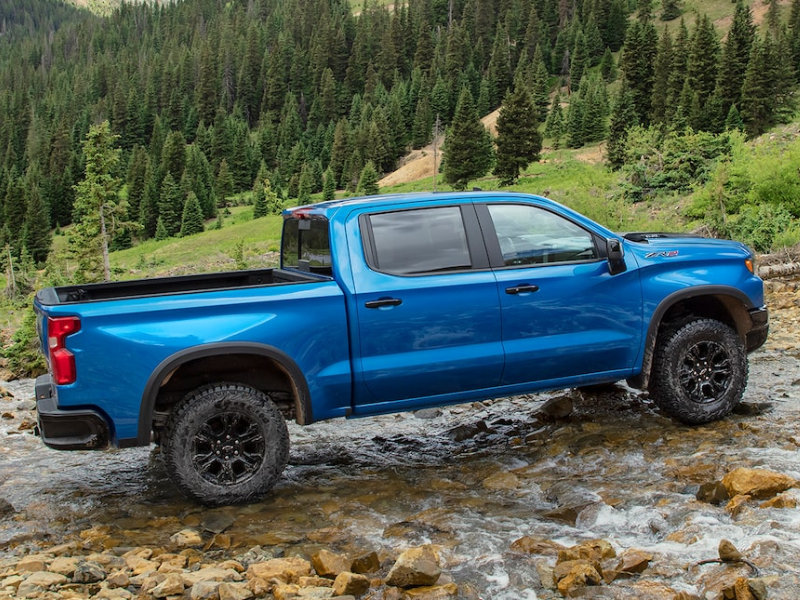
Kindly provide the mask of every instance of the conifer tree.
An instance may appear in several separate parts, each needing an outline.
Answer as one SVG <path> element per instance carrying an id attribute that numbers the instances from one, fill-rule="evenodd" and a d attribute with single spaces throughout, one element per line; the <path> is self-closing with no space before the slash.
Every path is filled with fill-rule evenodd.
<path id="1" fill-rule="evenodd" d="M 171 174 L 174 181 L 180 180 L 186 165 L 186 143 L 185 139 L 180 131 L 170 131 L 167 135 L 163 146 L 161 158 L 161 173 L 163 178 L 167 173 Z"/>
<path id="2" fill-rule="evenodd" d="M 732 131 L 736 130 L 740 131 L 744 131 L 745 128 L 744 123 L 738 110 L 737 109 L 735 104 L 732 104 L 729 110 L 726 118 L 724 127 L 726 131 Z"/>
<path id="3" fill-rule="evenodd" d="M 629 85 L 638 119 L 643 123 L 647 123 L 649 119 L 654 79 L 654 66 L 658 43 L 658 37 L 654 26 L 648 21 L 643 23 L 637 20 L 631 24 L 626 35 L 621 65 Z"/>
<path id="4" fill-rule="evenodd" d="M 560 139 L 564 132 L 565 125 L 563 112 L 561 106 L 561 97 L 558 91 L 553 98 L 552 104 L 545 123 L 545 136 L 552 139 L 553 147 L 558 150 L 560 144 Z"/>
<path id="5" fill-rule="evenodd" d="M 542 142 L 541 135 L 538 130 L 539 123 L 537 119 L 536 110 L 524 86 L 518 85 L 513 92 L 508 92 L 501 106 L 497 122 L 497 136 L 496 140 L 497 148 L 494 172 L 500 179 L 501 185 L 512 185 L 518 178 L 521 170 L 525 169 L 531 162 L 538 160 Z"/>
<path id="6" fill-rule="evenodd" d="M 508 36 L 506 31 L 502 24 L 498 21 L 496 33 L 487 75 L 489 82 L 489 89 L 490 109 L 499 105 L 512 82 L 512 76 Z"/>
<path id="7" fill-rule="evenodd" d="M 584 126 L 585 100 L 579 91 L 570 97 L 570 101 L 567 113 L 565 130 L 566 128 L 567 144 L 569 148 L 579 148 L 585 144 Z"/>
<path id="8" fill-rule="evenodd" d="M 575 91 L 578 89 L 585 70 L 587 66 L 587 54 L 586 41 L 583 32 L 579 31 L 577 35 L 573 49 L 570 55 L 569 84 L 569 89 Z"/>
<path id="9" fill-rule="evenodd" d="M 678 0 L 662 0 L 662 7 L 661 20 L 665 21 L 669 21 L 674 19 L 678 17 L 681 13 Z"/>
<path id="10" fill-rule="evenodd" d="M 533 57 L 533 69 L 531 89 L 531 99 L 537 112 L 537 119 L 541 122 L 547 113 L 549 102 L 549 93 L 550 89 L 549 80 L 549 74 L 544 62 L 541 46 L 537 45 Z"/>
<path id="11" fill-rule="evenodd" d="M 17 174 L 16 167 L 9 174 L 4 203 L 4 223 L 12 235 L 6 240 L 11 248 L 12 255 L 16 258 L 21 257 L 22 243 L 22 239 L 19 233 L 23 230 L 25 219 L 25 213 L 26 209 L 25 200 L 25 186 L 24 179 Z"/>
<path id="12" fill-rule="evenodd" d="M 610 82 L 614 80 L 616 76 L 616 72 L 614 59 L 610 49 L 607 46 L 600 63 L 600 71 L 603 78 L 606 82 Z"/>
<path id="13" fill-rule="evenodd" d="M 184 205 L 180 231 L 180 236 L 183 237 L 202 232 L 204 228 L 202 211 L 197 196 L 190 190 Z"/>
<path id="14" fill-rule="evenodd" d="M 157 223 L 154 239 L 157 241 L 161 241 L 169 238 L 170 237 L 167 231 L 163 221 L 159 216 Z"/>
<path id="15" fill-rule="evenodd" d="M 372 161 L 367 161 L 360 174 L 358 184 L 356 190 L 356 194 L 365 196 L 376 195 L 379 193 L 378 178 L 378 174 Z"/>
<path id="16" fill-rule="evenodd" d="M 127 193 L 130 214 L 134 215 L 138 215 L 140 211 L 140 206 L 144 198 L 147 181 L 147 170 L 148 158 L 145 149 L 140 146 L 136 146 L 133 150 L 129 162 L 127 174 Z"/>
<path id="17" fill-rule="evenodd" d="M 624 164 L 628 129 L 636 123 L 636 114 L 632 95 L 628 87 L 627 79 L 623 79 L 615 100 L 611 116 L 609 133 L 607 145 L 607 162 L 612 169 L 618 169 Z"/>
<path id="18" fill-rule="evenodd" d="M 667 107 L 669 84 L 673 60 L 672 39 L 668 29 L 665 27 L 660 40 L 654 68 L 654 81 L 651 104 L 651 114 L 650 119 L 653 124 L 662 124 L 666 122 L 667 118 Z"/>
<path id="19" fill-rule="evenodd" d="M 426 145 L 431 141 L 433 118 L 429 100 L 427 96 L 421 96 L 417 104 L 414 119 L 412 133 L 412 148 L 420 148 Z"/>
<path id="20" fill-rule="evenodd" d="M 697 23 L 692 39 L 687 69 L 687 77 L 693 92 L 697 93 L 701 104 L 705 103 L 712 93 L 716 84 L 716 80 L 718 61 L 719 45 L 713 25 L 706 14 Z"/>
<path id="21" fill-rule="evenodd" d="M 229 206 L 229 197 L 233 195 L 234 187 L 233 177 L 228 166 L 227 160 L 223 159 L 220 163 L 220 165 L 215 184 L 215 193 L 217 200 L 218 206 L 224 208 Z"/>
<path id="22" fill-rule="evenodd" d="M 51 237 L 49 217 L 37 186 L 31 186 L 29 189 L 24 229 L 22 237 L 24 246 L 35 263 L 44 263 L 50 251 L 52 241 Z"/>
<path id="23" fill-rule="evenodd" d="M 298 203 L 302 205 L 310 203 L 311 199 L 310 196 L 312 189 L 312 177 L 311 172 L 307 164 L 305 164 L 301 171 L 298 183 Z"/>
<path id="24" fill-rule="evenodd" d="M 715 92 L 719 98 L 721 114 L 727 114 L 731 105 L 738 104 L 741 97 L 741 92 L 755 34 L 755 28 L 750 7 L 739 0 L 736 6 L 732 23 L 723 49 Z"/>
<path id="25" fill-rule="evenodd" d="M 83 146 L 83 151 L 86 163 L 84 178 L 76 185 L 75 214 L 76 223 L 69 236 L 69 250 L 77 259 L 76 282 L 89 282 L 110 278 L 110 267 L 108 257 L 109 242 L 117 227 L 127 225 L 116 220 L 126 214 L 126 204 L 118 199 L 118 191 L 121 185 L 120 179 L 116 175 L 120 152 L 115 146 L 118 137 L 111 132 L 109 122 L 105 121 L 100 124 L 91 126 Z"/>
<path id="26" fill-rule="evenodd" d="M 456 189 L 463 190 L 470 181 L 486 174 L 491 166 L 493 159 L 493 150 L 490 135 L 478 118 L 470 91 L 465 86 L 460 94 L 453 122 L 448 132 L 443 151 L 444 173 L 445 181 L 449 183 Z"/>
<path id="27" fill-rule="evenodd" d="M 336 182 L 335 177 L 333 173 L 329 167 L 325 172 L 324 176 L 323 189 L 323 201 L 331 201 L 335 199 Z"/>
<path id="28" fill-rule="evenodd" d="M 162 183 L 158 204 L 158 211 L 159 219 L 170 237 L 179 233 L 181 226 L 181 218 L 183 211 L 184 199 L 179 184 L 173 179 L 172 175 L 168 171 Z"/>
<path id="29" fill-rule="evenodd" d="M 689 33 L 682 18 L 673 45 L 671 72 L 668 81 L 668 87 L 667 100 L 665 112 L 665 119 L 670 122 L 679 104 L 685 81 L 688 62 L 689 46 Z"/>

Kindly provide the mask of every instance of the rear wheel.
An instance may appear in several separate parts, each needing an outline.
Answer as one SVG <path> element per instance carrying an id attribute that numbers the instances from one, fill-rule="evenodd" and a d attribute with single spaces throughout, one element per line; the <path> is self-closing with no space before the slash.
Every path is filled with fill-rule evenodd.
<path id="1" fill-rule="evenodd" d="M 666 332 L 656 348 L 649 392 L 659 407 L 671 416 L 687 424 L 701 424 L 722 418 L 731 412 L 741 399 L 747 382 L 748 366 L 744 345 L 734 330 L 726 324 L 713 319 L 695 319 Z"/>
<path id="2" fill-rule="evenodd" d="M 203 504 L 216 505 L 240 503 L 257 500 L 268 492 L 276 483 L 288 460 L 289 438 L 285 420 L 268 395 L 251 387 L 233 384 L 221 384 L 197 389 L 187 396 L 173 411 L 168 422 L 165 436 L 167 441 L 163 448 L 166 467 L 170 476 L 184 494 Z"/>

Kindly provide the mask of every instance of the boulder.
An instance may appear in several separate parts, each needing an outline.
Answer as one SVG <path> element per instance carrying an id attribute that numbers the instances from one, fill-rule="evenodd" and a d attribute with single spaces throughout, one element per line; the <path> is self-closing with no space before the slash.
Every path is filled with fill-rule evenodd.
<path id="1" fill-rule="evenodd" d="M 793 497 L 787 494 L 780 494 L 760 504 L 758 508 L 794 509 L 797 508 L 797 500 Z"/>
<path id="2" fill-rule="evenodd" d="M 564 548 L 558 551 L 557 559 L 557 563 L 579 560 L 586 560 L 594 563 L 598 563 L 604 559 L 616 557 L 616 552 L 608 541 L 600 539 L 592 539 L 568 548 Z"/>
<path id="3" fill-rule="evenodd" d="M 510 547 L 512 551 L 529 554 L 545 555 L 556 556 L 559 551 L 567 549 L 563 545 L 545 538 L 527 536 L 523 536 L 512 543 Z"/>
<path id="4" fill-rule="evenodd" d="M 230 568 L 206 567 L 197 571 L 180 573 L 186 587 L 191 587 L 196 583 L 202 581 L 214 581 L 218 582 L 229 581 L 240 581 L 243 577 L 235 570 Z"/>
<path id="5" fill-rule="evenodd" d="M 431 586 L 435 584 L 441 574 L 441 569 L 439 565 L 439 556 L 430 544 L 418 547 L 411 548 L 401 553 L 392 567 L 387 577 L 386 583 L 391 586 L 406 588 L 421 586 Z"/>
<path id="6" fill-rule="evenodd" d="M 718 505 L 729 500 L 729 495 L 726 487 L 720 481 L 716 481 L 702 484 L 696 493 L 696 497 L 699 501 L 706 502 L 711 504 Z"/>
<path id="7" fill-rule="evenodd" d="M 380 567 L 380 561 L 376 552 L 374 551 L 370 551 L 359 556 L 354 559 L 351 564 L 350 571 L 359 574 L 364 574 L 376 572 Z"/>
<path id="8" fill-rule="evenodd" d="M 174 534 L 170 538 L 170 542 L 175 546 L 179 548 L 199 547 L 203 545 L 203 541 L 199 532 L 190 528 L 186 528 Z"/>
<path id="9" fill-rule="evenodd" d="M 725 509 L 732 517 L 735 517 L 742 513 L 742 512 L 746 507 L 748 502 L 752 496 L 740 494 L 735 496 L 726 504 Z"/>
<path id="10" fill-rule="evenodd" d="M 123 588 L 127 587 L 130 583 L 130 579 L 128 575 L 124 570 L 118 570 L 111 573 L 107 576 L 105 580 L 107 584 L 111 587 L 116 587 Z"/>
<path id="11" fill-rule="evenodd" d="M 509 472 L 498 472 L 488 477 L 482 481 L 482 485 L 485 489 L 492 490 L 513 490 L 519 487 L 520 482 L 518 477 L 514 474 Z"/>
<path id="12" fill-rule="evenodd" d="M 34 556 L 29 556 L 22 559 L 16 563 L 16 570 L 19 572 L 38 572 L 47 570 L 47 561 L 44 557 L 33 555 Z"/>
<path id="13" fill-rule="evenodd" d="M 51 572 L 58 573 L 68 577 L 71 577 L 74 573 L 80 561 L 79 557 L 73 557 L 59 556 L 51 562 L 47 570 Z"/>
<path id="14" fill-rule="evenodd" d="M 104 568 L 96 562 L 92 561 L 85 561 L 80 563 L 79 563 L 72 577 L 72 581 L 76 583 L 95 583 L 104 580 L 107 574 Z"/>
<path id="15" fill-rule="evenodd" d="M 333 592 L 335 596 L 348 595 L 359 596 L 365 593 L 370 588 L 370 581 L 366 576 L 349 572 L 342 572 L 336 578 L 333 585 Z"/>
<path id="16" fill-rule="evenodd" d="M 797 481 L 789 476 L 773 471 L 762 469 L 753 469 L 740 467 L 730 472 L 723 477 L 722 482 L 731 497 L 738 495 L 748 495 L 756 499 L 766 499 L 797 485 Z"/>
<path id="17" fill-rule="evenodd" d="M 562 419 L 568 417 L 573 411 L 573 401 L 571 397 L 566 395 L 561 395 L 548 400 L 542 405 L 537 413 L 537 416 L 543 416 L 552 419 Z"/>
<path id="18" fill-rule="evenodd" d="M 577 594 L 583 588 L 587 586 L 600 584 L 602 581 L 602 577 L 596 568 L 588 560 L 575 560 L 561 563 L 556 566 L 554 573 L 558 591 L 563 595 L 571 597 Z"/>
<path id="19" fill-rule="evenodd" d="M 459 597 L 459 587 L 454 583 L 448 583 L 448 584 L 436 586 L 428 586 L 413 588 L 405 591 L 403 595 L 403 600 L 445 600 L 454 599 Z"/>
<path id="20" fill-rule="evenodd" d="M 304 559 L 297 557 L 291 557 L 287 558 L 276 558 L 261 562 L 251 564 L 247 571 L 247 578 L 252 579 L 257 577 L 267 580 L 275 578 L 285 583 L 291 583 L 296 581 L 300 576 L 310 576 L 312 573 L 312 567 L 310 562 Z"/>
<path id="21" fill-rule="evenodd" d="M 726 539 L 722 539 L 719 544 L 718 549 L 718 553 L 720 560 L 727 562 L 734 561 L 740 561 L 744 556 L 738 551 L 733 543 Z"/>
<path id="22" fill-rule="evenodd" d="M 218 581 L 199 581 L 191 587 L 190 594 L 190 600 L 219 600 L 219 587 L 222 583 Z"/>
<path id="23" fill-rule="evenodd" d="M 335 578 L 338 574 L 350 570 L 351 562 L 346 556 L 334 553 L 324 549 L 312 555 L 311 562 L 313 567 L 318 575 L 324 577 Z"/>
<path id="24" fill-rule="evenodd" d="M 221 582 L 218 588 L 219 600 L 248 600 L 254 597 L 253 592 L 243 583 L 239 583 Z"/>
<path id="25" fill-rule="evenodd" d="M 181 595 L 184 591 L 184 584 L 180 575 L 176 574 L 169 574 L 157 585 L 150 590 L 151 595 L 156 598 L 165 598 L 169 596 Z"/>
<path id="26" fill-rule="evenodd" d="M 621 556 L 619 561 L 612 571 L 606 574 L 605 580 L 608 583 L 620 577 L 627 577 L 641 573 L 646 570 L 653 558 L 653 554 L 639 549 L 627 549 Z"/>
<path id="27" fill-rule="evenodd" d="M 130 600 L 133 598 L 133 594 L 126 589 L 118 588 L 101 588 L 92 598 L 92 600 Z"/>

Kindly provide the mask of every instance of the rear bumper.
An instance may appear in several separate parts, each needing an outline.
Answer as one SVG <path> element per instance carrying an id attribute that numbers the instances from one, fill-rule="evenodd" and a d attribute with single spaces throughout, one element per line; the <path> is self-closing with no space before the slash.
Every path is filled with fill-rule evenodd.
<path id="1" fill-rule="evenodd" d="M 44 443 L 49 447 L 60 450 L 80 450 L 101 449 L 107 446 L 110 438 L 108 426 L 105 419 L 97 412 L 89 409 L 63 410 L 59 409 L 53 396 L 53 387 L 50 375 L 43 375 L 37 378 L 35 387 L 38 418 L 38 431 Z"/>
<path id="2" fill-rule="evenodd" d="M 746 343 L 747 351 L 751 352 L 762 346 L 767 339 L 769 327 L 768 310 L 765 306 L 760 308 L 750 310 L 749 313 L 752 324 L 750 331 L 746 335 Z"/>

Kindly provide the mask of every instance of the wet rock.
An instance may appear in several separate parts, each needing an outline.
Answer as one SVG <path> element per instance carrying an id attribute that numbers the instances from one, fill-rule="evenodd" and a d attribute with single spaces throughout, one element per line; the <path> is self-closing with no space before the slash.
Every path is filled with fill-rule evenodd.
<path id="1" fill-rule="evenodd" d="M 59 586 L 67 583 L 68 579 L 64 576 L 56 573 L 52 573 L 43 571 L 33 573 L 27 577 L 19 585 L 17 589 L 17 594 L 22 597 L 28 596 L 40 591 L 46 590 L 52 586 Z"/>
<path id="2" fill-rule="evenodd" d="M 780 494 L 760 504 L 759 508 L 793 509 L 797 508 L 797 500 L 793 497 L 787 494 Z"/>
<path id="3" fill-rule="evenodd" d="M 557 564 L 565 562 L 580 560 L 586 560 L 595 563 L 599 563 L 604 559 L 616 557 L 616 552 L 608 541 L 600 539 L 593 539 L 571 547 L 559 550 L 557 557 Z"/>
<path id="4" fill-rule="evenodd" d="M 672 600 L 702 600 L 699 596 L 694 595 L 687 592 L 679 592 L 674 596 Z"/>
<path id="5" fill-rule="evenodd" d="M 196 571 L 181 574 L 184 583 L 186 587 L 193 587 L 194 584 L 201 581 L 213 581 L 217 582 L 232 581 L 239 581 L 243 578 L 235 569 L 229 568 L 212 567 L 203 568 Z"/>
<path id="6" fill-rule="evenodd" d="M 720 560 L 727 562 L 732 561 L 740 561 L 744 556 L 738 551 L 733 543 L 726 539 L 722 539 L 719 544 L 718 549 L 718 553 Z"/>
<path id="7" fill-rule="evenodd" d="M 93 561 L 86 561 L 81 563 L 77 566 L 71 580 L 76 583 L 95 583 L 104 580 L 107 574 L 101 565 Z"/>
<path id="8" fill-rule="evenodd" d="M 0 498 L 0 518 L 5 518 L 12 515 L 16 512 L 13 505 L 4 498 Z"/>
<path id="9" fill-rule="evenodd" d="M 441 574 L 441 569 L 439 565 L 439 556 L 431 545 L 425 545 L 419 547 L 411 548 L 400 554 L 387 577 L 386 583 L 391 586 L 406 588 L 420 586 L 431 586 L 435 584 Z"/>
<path id="10" fill-rule="evenodd" d="M 296 581 L 300 576 L 310 576 L 312 573 L 312 567 L 310 562 L 298 557 L 291 557 L 287 558 L 278 558 L 252 564 L 248 567 L 247 576 L 250 579 L 258 577 L 267 580 L 275 578 L 286 583 L 291 583 Z"/>
<path id="11" fill-rule="evenodd" d="M 405 591 L 403 595 L 403 600 L 445 600 L 459 598 L 459 591 L 458 586 L 454 583 L 447 584 L 438 586 L 428 586 L 413 588 Z"/>
<path id="12" fill-rule="evenodd" d="M 747 506 L 747 502 L 752 498 L 748 495 L 736 495 L 726 504 L 725 509 L 729 514 L 733 517 L 739 516 L 744 510 Z"/>
<path id="13" fill-rule="evenodd" d="M 298 578 L 297 583 L 300 587 L 333 587 L 333 581 L 329 578 L 322 577 L 318 576 L 306 576 Z"/>
<path id="14" fill-rule="evenodd" d="M 485 421 L 481 420 L 476 423 L 460 425 L 448 431 L 448 434 L 451 439 L 456 442 L 462 442 L 473 438 L 482 433 L 486 433 L 490 432 L 490 429 Z"/>
<path id="15" fill-rule="evenodd" d="M 199 532 L 190 528 L 186 528 L 174 534 L 170 537 L 170 541 L 175 547 L 180 548 L 199 547 L 203 545 L 203 541 Z"/>
<path id="16" fill-rule="evenodd" d="M 565 549 L 564 546 L 548 539 L 528 536 L 523 536 L 512 543 L 510 547 L 512 551 L 530 554 L 543 555 L 549 555 L 556 556 L 558 552 Z"/>
<path id="17" fill-rule="evenodd" d="M 438 408 L 430 408 L 418 410 L 414 412 L 414 416 L 419 419 L 426 420 L 433 419 L 438 417 L 442 415 L 442 410 Z"/>
<path id="18" fill-rule="evenodd" d="M 513 490 L 519 487 L 520 482 L 518 477 L 514 474 L 509 472 L 498 472 L 488 477 L 482 481 L 482 485 L 485 489 L 492 490 Z"/>
<path id="19" fill-rule="evenodd" d="M 151 595 L 156 598 L 165 598 L 169 596 L 180 595 L 184 593 L 184 585 L 182 577 L 177 574 L 169 574 L 157 585 L 150 590 Z"/>
<path id="20" fill-rule="evenodd" d="M 572 398 L 566 395 L 562 395 L 549 399 L 542 405 L 537 413 L 537 416 L 542 416 L 551 419 L 562 419 L 568 417 L 573 411 L 574 407 Z"/>
<path id="21" fill-rule="evenodd" d="M 611 572 L 606 574 L 605 581 L 609 583 L 620 577 L 629 577 L 633 575 L 640 574 L 647 569 L 650 563 L 653 559 L 653 554 L 639 549 L 628 549 L 621 555 L 620 560 Z"/>
<path id="22" fill-rule="evenodd" d="M 376 552 L 372 551 L 363 554 L 357 557 L 352 561 L 350 569 L 351 572 L 359 574 L 375 573 L 380 567 L 380 561 Z"/>
<path id="23" fill-rule="evenodd" d="M 221 533 L 230 527 L 235 523 L 235 518 L 228 514 L 217 512 L 206 516 L 202 521 L 201 525 L 205 531 L 217 534 Z"/>
<path id="24" fill-rule="evenodd" d="M 593 585 L 598 585 L 602 582 L 602 578 L 600 574 L 593 564 L 586 560 L 573 560 L 559 563 L 554 570 L 554 576 L 558 590 L 563 596 L 572 597 L 581 592 L 582 588 Z"/>
<path id="25" fill-rule="evenodd" d="M 590 506 L 603 503 L 602 498 L 597 494 L 584 488 L 578 487 L 570 482 L 558 482 L 550 487 L 547 492 L 547 499 L 557 504 L 557 508 L 545 511 L 541 514 L 547 518 L 564 522 L 571 525 L 575 525 L 579 514 L 586 508 Z"/>
<path id="26" fill-rule="evenodd" d="M 219 600 L 219 587 L 222 583 L 218 581 L 199 581 L 191 586 L 190 595 L 190 600 Z"/>
<path id="27" fill-rule="evenodd" d="M 723 477 L 722 482 L 731 497 L 738 495 L 748 495 L 757 499 L 767 499 L 796 485 L 797 481 L 786 475 L 777 472 L 764 469 L 753 469 L 740 467 L 730 472 Z"/>
<path id="28" fill-rule="evenodd" d="M 219 600 L 248 600 L 254 597 L 254 595 L 252 591 L 246 587 L 246 584 L 223 582 L 218 586 Z"/>
<path id="29" fill-rule="evenodd" d="M 766 582 L 763 578 L 749 578 L 748 581 L 748 586 L 750 591 L 754 597 L 758 600 L 767 600 L 768 596 L 768 590 Z"/>
<path id="30" fill-rule="evenodd" d="M 342 572 L 336 578 L 333 585 L 333 592 L 335 596 L 348 595 L 359 596 L 365 593 L 370 588 L 370 581 L 366 576 L 349 572 Z"/>
<path id="31" fill-rule="evenodd" d="M 346 556 L 334 553 L 324 549 L 319 552 L 314 554 L 311 559 L 312 566 L 318 575 L 325 577 L 334 578 L 340 574 L 349 570 L 351 562 Z"/>
<path id="32" fill-rule="evenodd" d="M 699 501 L 705 502 L 716 505 L 719 505 L 729 500 L 729 496 L 727 488 L 721 482 L 717 481 L 702 484 L 698 490 L 696 497 Z"/>
<path id="33" fill-rule="evenodd" d="M 769 413 L 774 409 L 774 404 L 767 402 L 758 403 L 754 402 L 739 402 L 734 408 L 732 412 L 739 415 L 748 416 L 757 416 Z"/>

